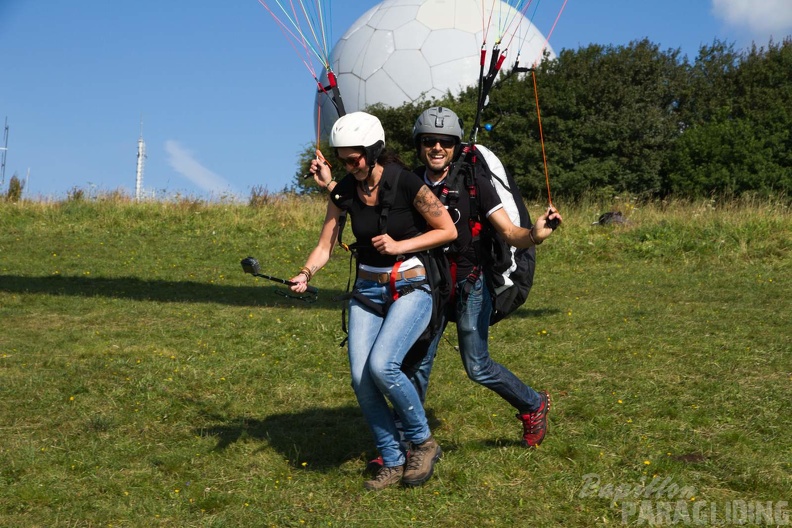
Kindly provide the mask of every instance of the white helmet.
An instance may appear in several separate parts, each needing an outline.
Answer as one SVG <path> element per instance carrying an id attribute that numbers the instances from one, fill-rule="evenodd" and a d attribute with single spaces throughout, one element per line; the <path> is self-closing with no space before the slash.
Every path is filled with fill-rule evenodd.
<path id="1" fill-rule="evenodd" d="M 353 112 L 340 117 L 333 125 L 330 136 L 330 145 L 335 148 L 349 147 L 354 148 L 364 148 L 367 162 L 372 167 L 385 146 L 385 133 L 380 121 L 376 116 L 363 112 Z"/>

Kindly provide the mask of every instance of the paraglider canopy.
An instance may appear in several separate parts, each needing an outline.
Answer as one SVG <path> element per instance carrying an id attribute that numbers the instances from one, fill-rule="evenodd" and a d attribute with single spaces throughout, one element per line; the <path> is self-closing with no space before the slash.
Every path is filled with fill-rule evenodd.
<path id="1" fill-rule="evenodd" d="M 395 108 L 405 103 L 443 97 L 448 93 L 456 94 L 478 84 L 482 47 L 491 55 L 493 47 L 498 46 L 505 69 L 516 63 L 529 66 L 541 59 L 545 51 L 554 56 L 546 38 L 531 21 L 537 13 L 541 1 L 463 0 L 426 0 L 420 3 L 413 0 L 389 0 L 373 7 L 352 24 L 329 53 L 329 62 L 348 111 L 357 111 L 378 103 Z M 335 109 L 330 101 L 318 94 L 315 102 L 323 109 L 317 121 L 321 121 L 321 136 L 327 138 L 335 116 Z M 544 0 L 541 10 L 551 12 L 559 6 L 560 0 Z M 319 78 L 326 83 L 325 72 Z"/>

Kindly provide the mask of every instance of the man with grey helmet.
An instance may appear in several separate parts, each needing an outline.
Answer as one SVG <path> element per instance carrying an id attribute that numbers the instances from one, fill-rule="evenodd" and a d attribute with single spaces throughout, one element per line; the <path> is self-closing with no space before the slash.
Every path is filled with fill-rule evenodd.
<path id="1" fill-rule="evenodd" d="M 538 446 L 545 437 L 550 399 L 546 391 L 538 392 L 523 382 L 507 368 L 491 359 L 488 348 L 488 335 L 492 310 L 492 296 L 484 276 L 488 272 L 474 246 L 474 226 L 470 223 L 471 200 L 476 200 L 473 210 L 477 211 L 477 222 L 488 223 L 509 245 L 519 248 L 526 248 L 540 244 L 554 232 L 546 224 L 548 220 L 562 220 L 557 211 L 551 207 L 541 215 L 530 229 L 514 225 L 505 210 L 498 194 L 487 175 L 478 172 L 475 176 L 475 198 L 470 196 L 464 185 L 457 189 L 459 197 L 451 213 L 458 235 L 449 248 L 448 256 L 456 270 L 457 290 L 455 312 L 460 354 L 466 373 L 470 379 L 492 390 L 514 407 L 523 426 L 522 443 L 528 447 Z M 437 196 L 442 194 L 454 164 L 467 163 L 459 159 L 462 148 L 463 129 L 461 119 L 450 109 L 443 107 L 431 107 L 423 112 L 414 123 L 413 136 L 419 158 L 424 166 L 415 171 Z M 421 396 L 425 397 L 430 372 L 441 334 L 436 337 L 423 361 L 410 375 Z"/>

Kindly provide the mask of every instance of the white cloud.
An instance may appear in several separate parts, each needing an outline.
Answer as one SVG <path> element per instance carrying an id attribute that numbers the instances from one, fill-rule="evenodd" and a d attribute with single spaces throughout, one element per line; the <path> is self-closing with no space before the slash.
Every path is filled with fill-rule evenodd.
<path id="1" fill-rule="evenodd" d="M 714 15 L 734 27 L 745 31 L 760 39 L 767 40 L 772 36 L 774 41 L 779 42 L 785 37 L 792 33 L 792 1 L 788 0 L 712 0 L 712 10 Z"/>
<path id="2" fill-rule="evenodd" d="M 234 193 L 232 186 L 227 180 L 205 167 L 195 159 L 193 153 L 183 147 L 179 142 L 172 140 L 165 141 L 165 149 L 168 155 L 168 163 L 173 169 L 202 190 L 210 193 L 221 194 L 230 192 Z"/>

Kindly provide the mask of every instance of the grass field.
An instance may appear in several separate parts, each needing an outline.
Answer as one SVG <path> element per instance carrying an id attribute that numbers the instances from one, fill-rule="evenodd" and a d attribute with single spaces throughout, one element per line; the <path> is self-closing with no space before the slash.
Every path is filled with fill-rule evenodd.
<path id="1" fill-rule="evenodd" d="M 548 436 L 540 448 L 532 452 L 519 446 L 520 424 L 505 401 L 467 380 L 455 349 L 455 331 L 445 333 L 426 402 L 433 429 L 446 454 L 424 487 L 365 492 L 362 473 L 374 448 L 350 387 L 337 296 L 346 288 L 349 260 L 341 250 L 313 280 L 321 293 L 313 305 L 277 295 L 282 286 L 241 273 L 240 259 L 251 254 L 261 260 L 263 272 L 288 278 L 297 271 L 315 242 L 325 206 L 319 201 L 290 197 L 260 207 L 181 201 L 134 204 L 118 200 L 0 203 L 0 527 L 516 526 L 705 525 L 788 523 L 792 490 L 792 254 L 792 216 L 787 205 L 769 202 L 616 204 L 631 220 L 626 226 L 591 226 L 613 204 L 562 207 L 566 222 L 539 250 L 535 286 L 525 307 L 492 329 L 491 354 L 533 387 L 550 391 L 553 399 Z"/>

